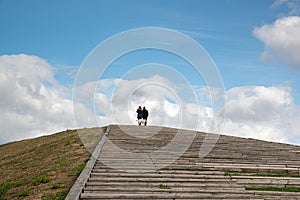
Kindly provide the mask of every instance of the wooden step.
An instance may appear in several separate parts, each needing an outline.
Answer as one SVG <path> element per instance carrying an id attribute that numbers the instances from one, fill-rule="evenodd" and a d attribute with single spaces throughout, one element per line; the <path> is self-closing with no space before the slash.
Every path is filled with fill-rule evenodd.
<path id="1" fill-rule="evenodd" d="M 264 199 L 262 198 L 252 198 L 252 195 L 246 194 L 238 194 L 224 193 L 226 194 L 218 193 L 196 193 L 191 194 L 187 193 L 176 193 L 154 192 L 150 194 L 140 193 L 142 194 L 132 193 L 120 193 L 116 194 L 112 193 L 98 193 L 93 192 L 89 193 L 82 193 L 80 199 L 251 199 Z"/>
<path id="2" fill-rule="evenodd" d="M 111 125 L 95 149 L 92 167 L 85 171 L 85 180 L 77 184 L 78 193 L 72 196 L 68 195 L 66 200 L 83 199 L 300 199 L 300 193 L 267 192 L 263 191 L 248 191 L 244 187 L 253 186 L 264 186 L 291 187 L 300 186 L 300 178 L 282 177 L 225 176 L 225 172 L 238 173 L 257 173 L 300 174 L 300 147 L 291 145 L 260 141 L 258 140 L 221 135 L 217 141 L 205 137 L 210 134 L 193 131 L 162 127 L 143 127 L 124 125 Z M 199 158 L 199 152 L 201 147 L 208 144 L 214 145 L 210 153 L 203 158 Z M 183 140 L 170 149 L 165 148 L 176 136 L 181 136 Z M 185 137 L 193 138 L 191 144 L 185 143 Z"/>

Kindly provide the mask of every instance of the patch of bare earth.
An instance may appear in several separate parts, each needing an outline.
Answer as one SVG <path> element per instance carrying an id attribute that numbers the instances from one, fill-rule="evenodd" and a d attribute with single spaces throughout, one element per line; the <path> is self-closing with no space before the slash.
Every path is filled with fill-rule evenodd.
<path id="1" fill-rule="evenodd" d="M 98 142 L 105 131 L 105 128 L 89 128 L 78 130 L 70 130 L 47 136 L 5 144 L 0 146 L 0 200 L 9 199 L 41 199 L 45 200 L 58 199 L 64 199 L 73 184 L 90 157 L 90 153 Z"/>

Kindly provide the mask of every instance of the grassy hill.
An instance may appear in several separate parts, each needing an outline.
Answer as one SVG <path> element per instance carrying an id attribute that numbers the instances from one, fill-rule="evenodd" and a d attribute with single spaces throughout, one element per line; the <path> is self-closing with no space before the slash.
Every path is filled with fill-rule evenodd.
<path id="1" fill-rule="evenodd" d="M 65 197 L 79 174 L 84 167 L 90 156 L 88 149 L 92 150 L 98 142 L 106 128 L 96 128 L 82 129 L 78 132 L 77 130 L 70 130 L 47 136 L 5 144 L 0 146 L 0 200 L 9 199 L 38 199 L 49 200 L 53 199 L 57 200 Z"/>

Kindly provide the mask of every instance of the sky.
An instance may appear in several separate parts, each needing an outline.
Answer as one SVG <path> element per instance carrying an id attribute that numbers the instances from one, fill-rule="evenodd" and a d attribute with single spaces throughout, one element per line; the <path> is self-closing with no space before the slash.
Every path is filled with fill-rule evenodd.
<path id="1" fill-rule="evenodd" d="M 249 1 L 237 0 L 153 0 L 97 0 L 49 1 L 29 0 L 25 1 L 9 0 L 0 0 L 0 100 L 0 144 L 76 128 L 102 126 L 113 123 L 124 124 L 136 124 L 136 109 L 138 105 L 145 105 L 149 111 L 149 124 L 153 125 L 174 127 L 300 145 L 300 56 L 300 0 L 253 0 Z"/>

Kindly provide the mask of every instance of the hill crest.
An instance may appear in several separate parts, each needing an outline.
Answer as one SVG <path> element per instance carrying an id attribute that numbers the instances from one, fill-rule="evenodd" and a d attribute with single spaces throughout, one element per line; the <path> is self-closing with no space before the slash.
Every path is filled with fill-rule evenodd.
<path id="1" fill-rule="evenodd" d="M 56 134 L 0 145 L 0 199 L 17 199 L 21 196 L 25 199 L 39 199 L 51 196 L 65 196 L 67 192 L 84 166 L 90 155 L 89 151 L 85 148 L 84 143 L 92 150 L 99 140 L 104 132 L 106 127 L 101 128 L 95 128 L 83 129 L 84 137 L 79 137 L 77 130 L 68 130 Z M 194 143 L 191 147 L 194 153 L 188 163 L 195 164 L 199 167 L 206 168 L 214 167 L 216 169 L 231 172 L 247 172 L 260 169 L 271 173 L 270 168 L 272 165 L 275 173 L 286 172 L 293 174 L 299 174 L 300 158 L 299 160 L 300 147 L 295 145 L 270 142 L 259 140 L 242 138 L 231 136 L 220 135 L 218 141 L 210 154 L 201 160 L 196 153 L 201 147 L 201 143 Z M 140 128 L 140 130 L 146 131 L 155 128 L 160 128 L 167 132 L 175 131 L 179 129 L 164 127 L 145 127 L 112 125 L 111 127 L 117 131 L 120 127 L 132 129 Z M 198 139 L 204 138 L 205 133 L 198 133 Z M 282 171 L 282 168 L 289 168 L 289 171 Z M 184 132 L 191 132 L 188 130 L 181 130 Z M 40 183 L 33 183 L 36 181 Z"/>

